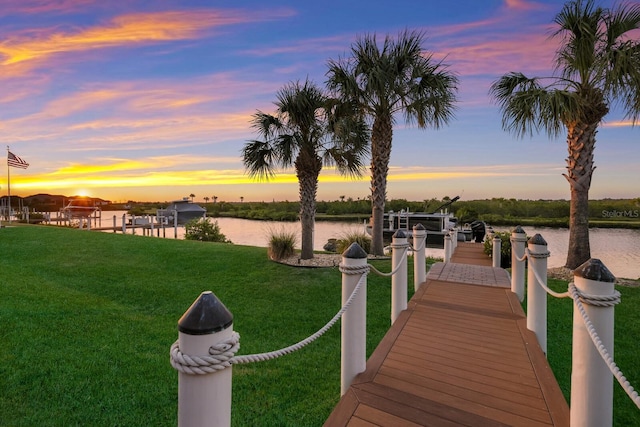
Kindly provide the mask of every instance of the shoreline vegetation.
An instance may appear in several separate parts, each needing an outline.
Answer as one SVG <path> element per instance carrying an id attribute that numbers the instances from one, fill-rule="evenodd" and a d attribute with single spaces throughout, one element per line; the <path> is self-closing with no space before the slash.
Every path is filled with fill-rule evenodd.
<path id="1" fill-rule="evenodd" d="M 477 200 L 458 200 L 448 208 L 453 212 L 462 224 L 478 219 L 496 226 L 526 226 L 568 228 L 570 203 L 566 200 L 532 200 L 497 198 Z M 250 202 L 246 201 L 232 202 L 219 200 L 215 197 L 191 198 L 207 210 L 207 215 L 211 217 L 229 217 L 258 220 L 281 221 L 298 221 L 301 204 L 297 201 Z M 591 227 L 640 229 L 640 197 L 629 199 L 602 199 L 589 201 L 589 222 Z M 315 220 L 320 221 L 349 221 L 358 222 L 369 221 L 371 213 L 371 205 L 368 198 L 354 198 L 342 196 L 336 201 L 317 201 Z M 157 209 L 165 208 L 169 202 L 140 202 L 114 203 L 94 198 L 103 211 L 118 210 L 126 210 L 135 215 L 155 214 Z M 411 201 L 404 199 L 391 199 L 386 202 L 386 210 L 400 211 L 404 209 L 414 212 L 432 212 L 451 198 L 446 197 L 441 200 L 433 199 L 418 201 Z M 63 205 L 65 196 L 36 195 L 21 199 L 21 205 L 39 212 L 58 211 Z"/>
<path id="2" fill-rule="evenodd" d="M 339 310 L 341 303 L 341 274 L 337 268 L 296 268 L 269 260 L 266 248 L 172 239 L 146 239 L 127 234 L 91 233 L 76 229 L 33 225 L 20 225 L 0 229 L 1 258 L 0 317 L 2 342 L 0 372 L 0 425 L 76 424 L 81 425 L 176 425 L 178 376 L 168 362 L 169 347 L 178 338 L 177 321 L 202 291 L 211 290 L 234 315 L 233 328 L 242 335 L 240 355 L 276 350 L 299 341 L 317 331 Z M 233 367 L 233 402 L 232 425 L 322 425 L 340 398 L 340 329 L 335 327 L 310 346 L 279 359 Z M 636 349 L 640 328 L 640 288 L 615 286 L 622 294 L 622 303 L 616 307 L 615 360 L 634 387 L 640 383 L 640 354 Z M 548 358 L 566 399 L 569 399 L 571 353 L 572 309 L 570 300 L 550 298 Z M 389 278 L 372 275 L 368 277 L 367 351 L 369 356 L 388 330 L 391 294 Z M 616 382 L 614 394 L 614 427 L 637 423 L 637 409 Z M 391 271 L 391 260 L 370 260 L 380 271 Z M 549 285 L 556 291 L 566 290 L 567 282 L 550 278 Z M 414 270 L 408 268 L 408 279 L 411 284 Z"/>
<path id="3" fill-rule="evenodd" d="M 527 226 L 567 228 L 569 224 L 569 200 L 522 200 L 497 198 L 484 200 L 456 201 L 449 210 L 454 213 L 462 224 L 478 219 L 496 226 Z M 197 203 L 207 209 L 207 215 L 213 217 L 232 217 L 246 219 L 280 221 L 294 221 L 298 220 L 299 202 L 222 202 L 212 203 Z M 594 200 L 589 202 L 589 215 L 590 227 L 640 229 L 640 198 L 634 199 L 612 199 Z M 356 200 L 347 199 L 328 202 L 319 200 L 316 205 L 316 221 L 349 221 L 358 222 L 369 221 L 371 210 L 370 202 L 365 199 Z M 410 201 L 403 199 L 392 199 L 387 202 L 386 209 L 398 212 L 403 209 L 415 212 L 432 212 L 449 199 L 439 200 Z M 143 212 L 154 212 L 146 204 L 140 204 L 133 208 Z"/>

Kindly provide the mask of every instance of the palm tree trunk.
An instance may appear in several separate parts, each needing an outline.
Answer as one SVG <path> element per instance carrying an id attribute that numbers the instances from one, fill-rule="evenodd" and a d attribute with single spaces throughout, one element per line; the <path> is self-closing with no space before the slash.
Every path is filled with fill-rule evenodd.
<path id="1" fill-rule="evenodd" d="M 322 165 L 321 159 L 316 156 L 306 162 L 300 156 L 296 161 L 296 172 L 299 184 L 300 206 L 301 236 L 301 259 L 312 259 L 314 256 L 314 234 L 316 205 L 316 199 L 318 184 L 318 178 Z"/>
<path id="2" fill-rule="evenodd" d="M 568 133 L 567 142 L 569 155 L 567 159 L 567 174 L 563 174 L 570 184 L 571 200 L 570 205 L 569 242 L 567 260 L 565 266 L 570 269 L 574 269 L 590 259 L 589 226 L 588 218 L 589 212 L 588 204 L 591 179 L 595 168 L 593 160 L 595 145 L 595 137 L 597 130 L 597 123 L 595 124 L 576 124 L 568 127 Z"/>
<path id="3" fill-rule="evenodd" d="M 386 197 L 387 178 L 391 151 L 392 135 L 392 122 L 390 114 L 382 114 L 377 116 L 374 122 L 372 130 L 371 155 L 371 184 L 372 206 L 372 236 L 371 253 L 375 255 L 384 255 L 383 229 L 383 223 Z"/>

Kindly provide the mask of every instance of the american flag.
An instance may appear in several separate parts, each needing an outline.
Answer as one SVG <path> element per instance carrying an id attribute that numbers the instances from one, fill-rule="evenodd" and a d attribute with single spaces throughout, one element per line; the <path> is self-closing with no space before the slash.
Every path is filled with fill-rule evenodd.
<path id="1" fill-rule="evenodd" d="M 28 168 L 29 164 L 19 157 L 13 154 L 12 152 L 8 151 L 7 163 L 8 165 L 13 167 L 25 169 Z"/>

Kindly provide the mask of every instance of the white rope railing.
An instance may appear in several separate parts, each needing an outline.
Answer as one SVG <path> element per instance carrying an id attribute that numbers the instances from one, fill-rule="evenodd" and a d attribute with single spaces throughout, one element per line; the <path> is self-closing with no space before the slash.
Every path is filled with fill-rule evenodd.
<path id="1" fill-rule="evenodd" d="M 605 363 L 623 389 L 640 410 L 640 397 L 633 387 L 623 374 L 614 361 L 609 352 L 604 346 L 593 325 L 582 303 L 584 302 L 591 305 L 605 307 L 613 306 L 620 302 L 620 293 L 616 290 L 613 295 L 605 296 L 586 294 L 580 292 L 573 282 L 570 282 L 568 292 L 573 300 L 581 316 L 591 340 Z"/>
<path id="2" fill-rule="evenodd" d="M 414 248 L 412 243 L 410 242 L 408 242 L 409 247 L 413 252 L 417 252 L 423 249 L 425 249 L 426 245 L 426 237 L 425 235 L 423 239 L 418 239 L 419 241 L 419 246 L 416 248 Z"/>
<path id="3" fill-rule="evenodd" d="M 204 375 L 219 371 L 231 366 L 233 357 L 239 349 L 239 340 L 240 336 L 237 332 L 233 332 L 231 337 L 227 340 L 210 347 L 209 352 L 210 356 L 192 356 L 182 353 L 179 348 L 179 342 L 177 341 L 171 346 L 170 353 L 170 363 L 177 371 L 191 375 Z"/>
<path id="4" fill-rule="evenodd" d="M 275 359 L 296 351 L 310 344 L 326 333 L 346 311 L 352 303 L 365 280 L 368 273 L 372 271 L 381 276 L 386 277 L 392 276 L 398 272 L 401 267 L 407 267 L 405 263 L 410 245 L 406 244 L 396 246 L 397 249 L 403 249 L 402 257 L 395 269 L 388 273 L 381 272 L 369 263 L 363 266 L 348 266 L 340 264 L 339 269 L 343 274 L 352 275 L 362 275 L 350 296 L 340 310 L 334 315 L 332 319 L 316 332 L 308 337 L 290 346 L 277 350 L 263 353 L 237 356 L 236 354 L 240 347 L 239 342 L 240 335 L 235 330 L 228 339 L 214 346 L 210 347 L 208 356 L 192 356 L 181 353 L 177 340 L 170 348 L 170 362 L 175 369 L 186 374 L 195 375 L 204 375 L 224 369 L 234 364 L 244 364 Z"/>
<path id="5" fill-rule="evenodd" d="M 515 258 L 518 262 L 522 262 L 526 260 L 528 256 L 527 251 L 528 253 L 528 248 L 525 248 L 525 252 L 524 252 L 522 257 L 519 257 L 515 256 Z"/>
<path id="6" fill-rule="evenodd" d="M 390 277 L 397 273 L 399 270 L 404 264 L 406 260 L 408 252 L 409 245 L 408 244 L 402 248 L 404 249 L 404 250 L 400 261 L 394 270 L 390 271 L 389 273 L 385 273 L 380 271 L 374 266 L 370 264 L 368 264 L 371 270 L 376 274 L 383 277 Z"/>
<path id="7" fill-rule="evenodd" d="M 170 351 L 170 362 L 175 369 L 186 374 L 201 375 L 218 371 L 226 368 L 234 364 L 244 364 L 275 359 L 298 350 L 315 341 L 329 330 L 346 311 L 352 303 L 365 280 L 369 270 L 369 265 L 350 267 L 339 265 L 340 271 L 345 274 L 354 275 L 360 274 L 361 277 L 350 296 L 342 307 L 330 321 L 312 335 L 290 346 L 270 352 L 248 355 L 234 356 L 239 349 L 239 336 L 238 332 L 233 332 L 231 337 L 218 345 L 210 347 L 209 352 L 210 356 L 189 356 L 180 352 L 178 341 L 173 344 Z"/>
<path id="8" fill-rule="evenodd" d="M 583 305 L 583 302 L 593 306 L 606 307 L 614 306 L 620 302 L 620 293 L 617 291 L 610 295 L 593 295 L 580 292 L 573 282 L 568 283 L 568 290 L 565 292 L 555 292 L 546 285 L 546 280 L 543 280 L 538 271 L 530 266 L 538 283 L 544 289 L 547 294 L 557 298 L 571 298 L 574 302 L 578 310 L 585 325 L 587 331 L 594 345 L 601 357 L 625 392 L 629 396 L 636 406 L 640 409 L 640 396 L 618 367 L 600 338 Z M 527 247 L 522 258 L 515 257 L 521 262 L 528 258 L 545 258 L 549 256 L 548 252 L 544 253 L 533 253 Z"/>
<path id="9" fill-rule="evenodd" d="M 544 281 L 539 272 L 537 268 L 530 268 L 533 272 L 538 283 L 547 293 L 557 298 L 565 298 L 570 297 L 569 292 L 558 293 L 549 288 L 546 284 L 546 278 Z M 549 252 L 543 253 L 531 253 L 528 248 L 525 248 L 525 253 L 523 257 L 524 258 L 530 257 L 535 258 L 545 258 L 549 256 Z"/>

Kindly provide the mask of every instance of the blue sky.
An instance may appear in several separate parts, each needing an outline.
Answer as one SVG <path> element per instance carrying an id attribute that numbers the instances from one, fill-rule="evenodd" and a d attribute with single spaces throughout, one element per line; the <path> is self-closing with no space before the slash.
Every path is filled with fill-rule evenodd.
<path id="1" fill-rule="evenodd" d="M 25 196 L 38 193 L 74 195 L 86 194 L 116 201 L 129 200 L 165 201 L 196 194 L 196 200 L 217 195 L 219 201 L 298 200 L 298 187 L 293 171 L 281 171 L 272 182 L 257 182 L 247 177 L 239 154 L 246 141 L 256 137 L 249 124 L 255 110 L 272 112 L 276 93 L 285 83 L 308 78 L 323 85 L 328 61 L 348 54 L 353 41 L 364 34 L 395 35 L 407 28 L 426 32 L 425 49 L 444 61 L 460 79 L 459 102 L 454 120 L 441 130 L 421 130 L 406 126 L 400 116 L 395 127 L 387 197 L 417 200 L 459 195 L 466 200 L 492 197 L 569 199 L 569 186 L 563 176 L 567 147 L 563 136 L 552 141 L 544 134 L 518 139 L 502 130 L 500 113 L 487 94 L 490 84 L 505 72 L 518 71 L 537 76 L 550 76 L 555 43 L 547 37 L 563 1 L 496 0 L 428 1 L 221 2 L 172 0 L 107 2 L 96 0 L 0 0 L 0 140 L 31 165 L 27 170 L 11 169 L 11 194 Z M 631 126 L 620 111 L 613 109 L 598 133 L 591 198 L 640 198 L 640 129 Z M 317 199 L 365 198 L 370 194 L 368 175 L 354 182 L 325 169 L 321 176 Z M 6 181 L 0 180 L 1 193 L 6 195 Z M 607 8 L 614 2 L 600 1 Z"/>

